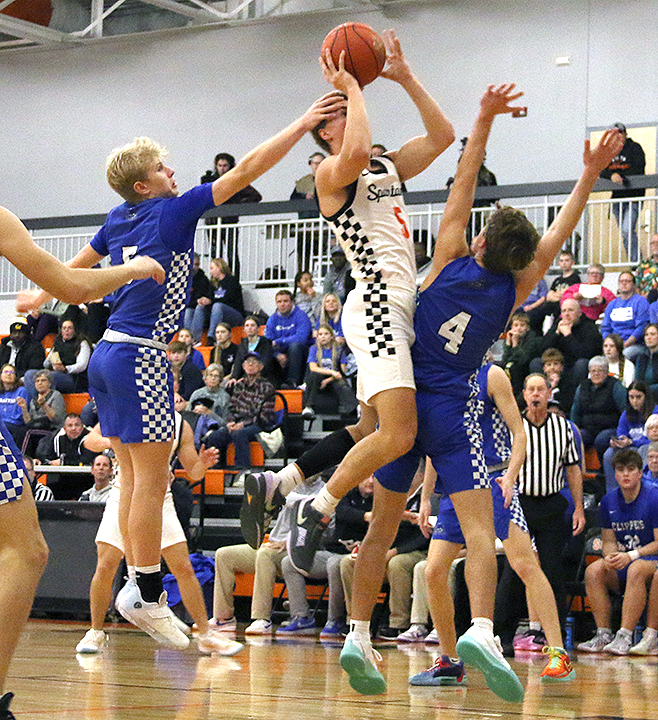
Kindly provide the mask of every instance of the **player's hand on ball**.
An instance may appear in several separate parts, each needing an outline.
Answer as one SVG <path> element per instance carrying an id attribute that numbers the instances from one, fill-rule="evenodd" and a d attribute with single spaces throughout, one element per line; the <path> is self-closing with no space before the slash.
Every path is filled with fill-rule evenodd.
<path id="1" fill-rule="evenodd" d="M 164 268 L 155 260 L 147 256 L 136 256 L 129 261 L 126 265 L 130 268 L 134 279 L 144 279 L 153 278 L 159 284 L 163 284 L 166 276 Z"/>
<path id="2" fill-rule="evenodd" d="M 521 110 L 521 107 L 509 105 L 524 94 L 521 91 L 514 92 L 516 86 L 513 82 L 499 86 L 489 85 L 481 101 L 481 110 L 485 113 L 494 116 L 498 114 L 512 113 Z"/>
<path id="3" fill-rule="evenodd" d="M 320 63 L 325 79 L 338 90 L 346 93 L 351 88 L 358 87 L 358 83 L 355 77 L 345 70 L 345 51 L 342 51 L 339 58 L 338 69 L 335 65 L 330 52 L 328 48 L 320 58 Z"/>

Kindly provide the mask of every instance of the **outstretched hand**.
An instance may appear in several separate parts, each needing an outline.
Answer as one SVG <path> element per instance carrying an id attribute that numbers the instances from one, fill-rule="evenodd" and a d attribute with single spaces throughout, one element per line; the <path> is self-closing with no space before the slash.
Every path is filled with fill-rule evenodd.
<path id="1" fill-rule="evenodd" d="M 400 83 L 412 76 L 410 68 L 402 52 L 399 40 L 393 30 L 385 30 L 382 34 L 386 49 L 386 64 L 380 76 Z"/>
<path id="2" fill-rule="evenodd" d="M 592 149 L 589 140 L 585 140 L 585 145 L 583 157 L 584 166 L 595 170 L 599 173 L 608 166 L 613 159 L 618 155 L 624 144 L 624 138 L 616 128 L 607 130 L 604 133 L 596 148 Z"/>
<path id="3" fill-rule="evenodd" d="M 219 456 L 219 452 L 218 448 L 214 447 L 208 447 L 207 449 L 205 445 L 201 445 L 198 455 L 204 467 L 208 469 L 214 466 L 218 462 Z"/>
<path id="4" fill-rule="evenodd" d="M 330 120 L 338 116 L 340 112 L 345 111 L 347 107 L 347 100 L 342 92 L 335 90 L 324 95 L 314 102 L 306 112 L 303 117 L 306 126 L 311 130 L 324 120 Z"/>
<path id="5" fill-rule="evenodd" d="M 521 111 L 522 107 L 509 105 L 524 94 L 520 91 L 514 92 L 516 85 L 513 83 L 507 83 L 499 86 L 489 85 L 481 101 L 481 112 L 492 117 L 499 114 L 512 113 L 516 111 Z"/>
<path id="6" fill-rule="evenodd" d="M 358 82 L 355 77 L 348 72 L 345 68 L 345 50 L 340 53 L 338 68 L 336 68 L 330 51 L 328 47 L 320 57 L 319 60 L 325 79 L 339 91 L 346 93 L 351 88 L 358 87 Z"/>
<path id="7" fill-rule="evenodd" d="M 152 278 L 159 284 L 163 284 L 166 277 L 165 269 L 155 260 L 147 256 L 136 256 L 124 265 L 130 269 L 133 279 L 138 280 Z"/>

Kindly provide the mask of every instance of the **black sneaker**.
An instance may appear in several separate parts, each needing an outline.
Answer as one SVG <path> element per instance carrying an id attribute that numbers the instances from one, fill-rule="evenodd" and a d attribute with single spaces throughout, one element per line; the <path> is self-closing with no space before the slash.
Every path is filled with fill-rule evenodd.
<path id="1" fill-rule="evenodd" d="M 292 565 L 303 575 L 307 577 L 310 571 L 324 531 L 328 525 L 329 519 L 324 516 L 311 505 L 313 498 L 309 497 L 295 502 L 292 507 L 291 529 L 287 541 L 287 549 Z"/>
<path id="2" fill-rule="evenodd" d="M 279 479 L 272 471 L 266 471 L 262 473 L 247 474 L 244 481 L 244 493 L 242 506 L 240 512 L 240 520 L 242 533 L 245 540 L 252 548 L 258 549 L 262 543 L 265 533 L 265 525 L 267 516 L 272 514 L 285 504 L 285 499 L 279 489 Z M 272 496 L 271 502 L 267 502 L 268 488 Z"/>
<path id="3" fill-rule="evenodd" d="M 379 628 L 376 634 L 376 638 L 383 640 L 396 640 L 399 635 L 408 628 L 392 628 L 388 626 L 383 627 Z"/>
<path id="4" fill-rule="evenodd" d="M 0 720 L 15 720 L 15 717 L 11 711 L 9 710 L 9 706 L 14 695 L 14 694 L 9 692 L 4 695 L 0 698 Z"/>

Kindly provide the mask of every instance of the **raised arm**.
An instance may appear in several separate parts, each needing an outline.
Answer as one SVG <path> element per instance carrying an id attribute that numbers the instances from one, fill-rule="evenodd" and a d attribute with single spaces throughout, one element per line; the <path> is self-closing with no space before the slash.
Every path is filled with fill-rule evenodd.
<path id="1" fill-rule="evenodd" d="M 382 32 L 387 51 L 387 64 L 381 76 L 399 83 L 404 89 L 417 107 L 426 131 L 425 135 L 412 138 L 397 151 L 386 153 L 394 162 L 401 180 L 405 181 L 417 175 L 427 168 L 454 140 L 455 136 L 452 125 L 445 116 L 438 105 L 413 74 L 402 53 L 399 41 L 392 29 Z"/>
<path id="2" fill-rule="evenodd" d="M 591 149 L 589 140 L 585 140 L 585 147 L 583 156 L 584 170 L 566 203 L 561 209 L 556 218 L 540 241 L 534 258 L 530 265 L 518 273 L 516 278 L 517 294 L 517 307 L 525 300 L 534 287 L 545 274 L 564 243 L 571 235 L 583 211 L 590 194 L 600 173 L 620 151 L 623 146 L 623 138 L 617 129 L 605 131 L 596 149 Z"/>
<path id="3" fill-rule="evenodd" d="M 302 137 L 324 119 L 329 119 L 337 114 L 344 106 L 344 97 L 338 93 L 331 92 L 314 102 L 310 108 L 299 118 L 286 128 L 248 153 L 237 165 L 214 182 L 212 188 L 215 205 L 220 205 L 237 192 L 247 186 L 281 160 Z"/>
<path id="4" fill-rule="evenodd" d="M 454 259 L 468 254 L 469 250 L 465 237 L 465 230 L 469 221 L 477 182 L 478 173 L 484 160 L 486 145 L 494 118 L 499 114 L 510 113 L 516 109 L 510 104 L 523 94 L 519 92 L 514 92 L 515 84 L 505 84 L 498 87 L 490 84 L 482 99 L 479 113 L 461 158 L 450 192 L 438 233 L 432 269 L 420 289 L 428 287 L 438 275 L 446 264 Z"/>

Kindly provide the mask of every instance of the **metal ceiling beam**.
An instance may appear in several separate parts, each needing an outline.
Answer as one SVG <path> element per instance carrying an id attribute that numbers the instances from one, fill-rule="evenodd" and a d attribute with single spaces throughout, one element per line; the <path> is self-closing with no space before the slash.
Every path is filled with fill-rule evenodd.
<path id="1" fill-rule="evenodd" d="M 182 5 L 174 0 L 142 0 L 145 4 L 153 6 L 179 14 L 200 22 L 207 22 L 211 20 L 217 20 L 217 15 L 209 10 L 194 8 L 186 5 Z"/>
<path id="2" fill-rule="evenodd" d="M 0 32 L 19 38 L 23 38 L 41 44 L 64 43 L 75 42 L 75 38 L 68 34 L 46 27 L 0 13 Z"/>

